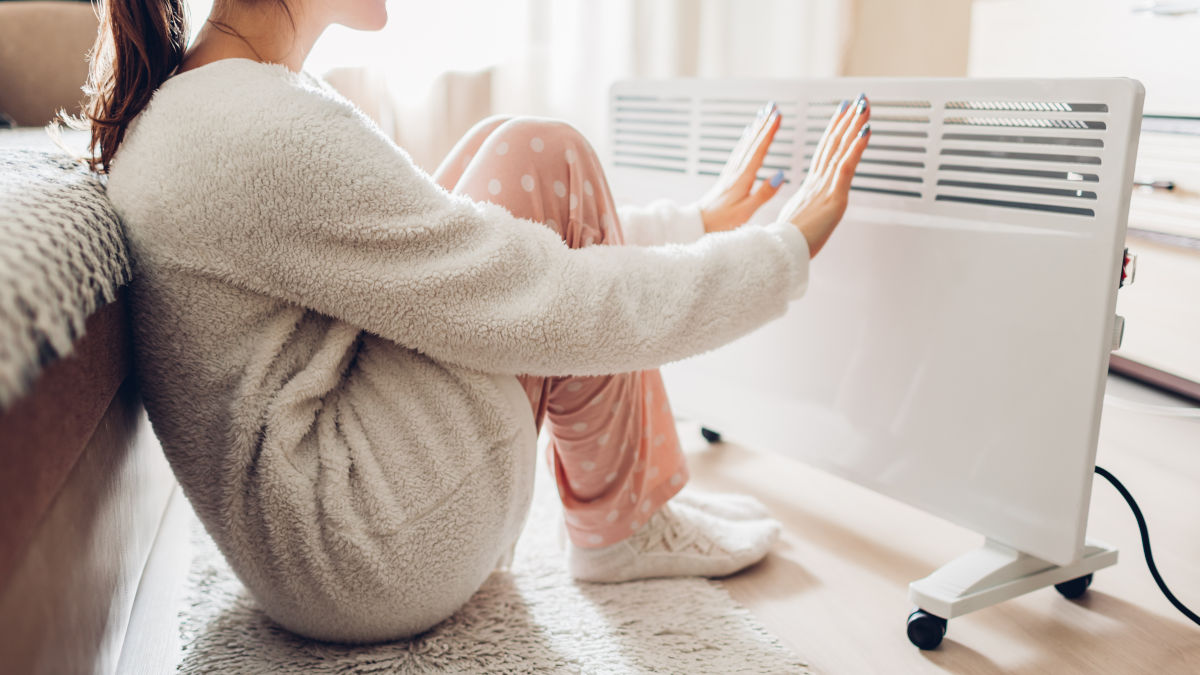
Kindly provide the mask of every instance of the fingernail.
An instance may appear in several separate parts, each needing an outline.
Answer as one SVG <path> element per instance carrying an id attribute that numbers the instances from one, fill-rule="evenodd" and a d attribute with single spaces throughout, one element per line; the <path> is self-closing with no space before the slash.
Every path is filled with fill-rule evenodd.
<path id="1" fill-rule="evenodd" d="M 867 104 L 865 99 L 859 102 L 856 110 L 857 114 L 861 114 L 866 110 Z"/>
<path id="2" fill-rule="evenodd" d="M 859 94 L 856 100 L 861 101 L 865 100 L 866 96 L 865 97 L 865 92 Z"/>
<path id="3" fill-rule="evenodd" d="M 870 131 L 870 124 L 868 123 L 863 126 L 858 135 L 860 137 L 866 136 Z"/>
<path id="4" fill-rule="evenodd" d="M 773 188 L 777 188 L 783 183 L 785 175 L 783 170 L 781 169 L 770 179 L 770 186 Z"/>
<path id="5" fill-rule="evenodd" d="M 848 108 L 850 104 L 850 100 L 843 100 L 840 105 L 838 112 L 839 114 L 843 112 Z"/>
<path id="6" fill-rule="evenodd" d="M 777 110 L 778 106 L 776 101 L 773 100 L 768 102 L 768 108 L 773 111 Z"/>

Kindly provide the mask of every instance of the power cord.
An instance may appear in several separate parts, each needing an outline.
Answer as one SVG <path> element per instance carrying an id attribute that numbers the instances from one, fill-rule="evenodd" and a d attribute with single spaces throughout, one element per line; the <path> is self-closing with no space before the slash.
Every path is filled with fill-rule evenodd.
<path id="1" fill-rule="evenodd" d="M 1108 471 L 1100 466 L 1095 466 L 1095 472 L 1110 482 L 1127 502 L 1131 508 L 1135 517 L 1140 531 L 1144 555 L 1150 572 L 1158 586 L 1167 599 L 1182 613 L 1190 620 L 1200 625 L 1200 616 L 1194 612 L 1177 599 L 1164 582 L 1153 559 L 1147 525 L 1139 506 L 1124 485 Z"/>

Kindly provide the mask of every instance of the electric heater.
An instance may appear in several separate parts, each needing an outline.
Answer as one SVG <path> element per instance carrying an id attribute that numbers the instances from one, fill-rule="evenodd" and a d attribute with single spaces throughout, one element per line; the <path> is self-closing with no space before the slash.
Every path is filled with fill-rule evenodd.
<path id="1" fill-rule="evenodd" d="M 985 544 L 910 586 L 910 596 L 920 610 L 910 617 L 910 638 L 921 647 L 940 642 L 945 620 L 1054 583 L 1068 596 L 1085 588 L 1093 571 L 1116 563 L 1117 550 L 1084 538 L 1109 352 L 1119 343 L 1123 321 L 1113 313 L 1124 262 L 1124 240 L 1144 90 L 1135 80 L 832 79 L 828 80 L 626 81 L 613 86 L 610 103 L 610 179 L 618 201 L 695 200 L 711 186 L 744 128 L 767 100 L 777 102 L 785 120 L 764 165 L 762 178 L 784 169 L 789 184 L 755 220 L 770 221 L 805 176 L 812 151 L 838 103 L 864 92 L 870 97 L 872 138 L 859 167 L 846 217 L 812 267 L 807 295 L 791 304 L 785 316 L 721 349 L 665 367 L 664 376 L 676 413 L 741 442 L 786 453 L 981 534 Z"/>

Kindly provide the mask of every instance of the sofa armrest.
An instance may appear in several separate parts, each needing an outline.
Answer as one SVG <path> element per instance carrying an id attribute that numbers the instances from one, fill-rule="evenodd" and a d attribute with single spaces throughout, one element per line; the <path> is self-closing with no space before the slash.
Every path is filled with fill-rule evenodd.
<path id="1" fill-rule="evenodd" d="M 76 115 L 84 96 L 81 89 L 87 77 L 87 53 L 96 39 L 98 28 L 97 16 L 90 2 L 0 2 L 0 83 L 0 109 L 21 125 L 41 126 L 50 121 L 60 108 Z"/>
<path id="2" fill-rule="evenodd" d="M 123 298 L 89 316 L 86 334 L 75 343 L 71 354 L 45 367 L 28 393 L 0 415 L 0 458 L 6 469 L 0 473 L 0 660 L 7 673 L 115 672 L 144 570 L 169 501 L 178 488 L 161 449 L 149 427 L 131 370 L 128 319 Z M 159 617 L 158 626 L 168 626 L 173 617 Z"/>

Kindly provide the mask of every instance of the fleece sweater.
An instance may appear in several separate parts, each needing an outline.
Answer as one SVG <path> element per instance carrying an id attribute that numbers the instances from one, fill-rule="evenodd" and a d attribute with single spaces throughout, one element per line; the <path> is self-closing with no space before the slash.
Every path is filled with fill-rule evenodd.
<path id="1" fill-rule="evenodd" d="M 131 126 L 111 169 L 107 191 L 126 227 L 135 272 L 131 290 L 137 370 L 150 419 L 188 499 L 239 577 L 271 618 L 292 631 L 325 641 L 366 642 L 404 637 L 428 629 L 467 601 L 519 534 L 531 496 L 536 440 L 533 415 L 516 374 L 550 376 L 607 374 L 650 368 L 716 348 L 781 315 L 807 282 L 809 250 L 792 225 L 774 224 L 705 235 L 688 245 L 568 247 L 552 229 L 441 189 L 353 105 L 315 77 L 244 59 L 230 58 L 167 79 Z"/>
<path id="2" fill-rule="evenodd" d="M 651 246 L 672 243 L 690 243 L 696 241 L 706 233 L 700 209 L 696 204 L 680 205 L 668 199 L 659 199 L 647 205 L 624 205 L 618 208 L 618 214 L 622 229 L 625 244 L 630 245 Z"/>

